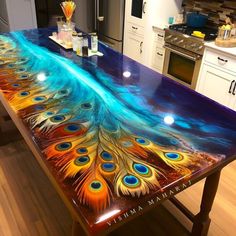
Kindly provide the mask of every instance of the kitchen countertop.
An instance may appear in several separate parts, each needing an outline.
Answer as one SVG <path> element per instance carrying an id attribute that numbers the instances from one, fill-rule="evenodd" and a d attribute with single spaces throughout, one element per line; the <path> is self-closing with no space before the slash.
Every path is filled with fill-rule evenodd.
<path id="1" fill-rule="evenodd" d="M 95 235 L 138 215 L 145 209 L 150 207 L 150 200 L 158 204 L 168 196 L 182 190 L 214 168 L 225 165 L 235 159 L 236 149 L 236 113 L 197 93 L 107 47 L 103 44 L 99 44 L 99 49 L 105 56 L 85 58 L 77 57 L 74 52 L 65 50 L 47 38 L 53 31 L 49 29 L 37 29 L 20 32 L 16 32 L 0 37 L 0 98 L 11 113 L 12 117 L 23 124 L 27 133 L 53 177 L 76 213 L 86 231 Z"/>
<path id="2" fill-rule="evenodd" d="M 235 57 L 236 57 L 236 47 L 228 48 L 216 46 L 214 41 L 211 42 L 206 42 L 205 45 L 207 47 L 215 49 L 221 51 L 221 52 L 229 54 Z"/>
<path id="3" fill-rule="evenodd" d="M 153 29 L 158 29 L 163 30 L 170 27 L 169 26 L 168 24 L 155 24 L 154 26 L 153 24 Z"/>

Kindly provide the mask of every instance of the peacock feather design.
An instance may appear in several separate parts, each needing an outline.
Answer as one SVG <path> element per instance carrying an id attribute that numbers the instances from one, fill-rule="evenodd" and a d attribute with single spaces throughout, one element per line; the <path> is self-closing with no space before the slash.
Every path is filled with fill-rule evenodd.
<path id="1" fill-rule="evenodd" d="M 188 178 L 196 167 L 203 163 L 206 156 L 212 160 L 217 161 L 212 155 L 196 151 L 179 133 L 175 132 L 161 122 L 162 117 L 149 111 L 149 105 L 138 97 L 130 93 L 127 88 L 117 85 L 102 71 L 96 70 L 96 77 L 70 61 L 46 50 L 26 40 L 22 33 L 12 33 L 13 40 L 8 37 L 0 36 L 0 87 L 14 110 L 32 132 L 36 142 L 46 159 L 58 172 L 63 180 L 72 179 L 75 193 L 80 203 L 88 207 L 95 212 L 100 212 L 107 208 L 116 197 L 140 197 L 162 189 L 161 179 L 168 182 L 168 171 L 184 178 Z M 165 136 L 176 141 L 174 145 L 159 145 L 158 140 Z M 45 77 L 43 81 L 38 78 L 39 73 L 44 73 Z"/>

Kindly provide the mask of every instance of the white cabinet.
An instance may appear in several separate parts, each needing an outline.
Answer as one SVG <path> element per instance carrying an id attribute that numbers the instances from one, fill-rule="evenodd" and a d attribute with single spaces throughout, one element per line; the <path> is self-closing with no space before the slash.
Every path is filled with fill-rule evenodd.
<path id="1" fill-rule="evenodd" d="M 232 100 L 232 93 L 229 93 L 229 91 L 232 81 L 235 80 L 235 76 L 215 68 L 209 65 L 204 65 L 201 73 L 202 79 L 200 86 L 199 84 L 198 92 L 199 92 L 208 97 L 226 106 L 231 106 Z"/>
<path id="2" fill-rule="evenodd" d="M 150 67 L 159 72 L 162 72 L 163 63 L 164 59 L 164 51 L 163 46 L 165 38 L 157 35 L 164 35 L 164 31 L 160 29 L 159 33 L 153 32 L 153 26 L 155 25 L 163 29 L 168 23 L 168 16 L 176 16 L 179 11 L 181 10 L 182 0 L 126 0 L 125 14 L 124 29 L 124 40 L 123 53 L 134 60 L 138 61 L 147 66 Z M 130 48 L 134 47 L 134 38 L 137 42 L 141 40 L 143 41 L 142 53 L 141 57 L 137 54 L 138 57 L 134 57 L 136 53 L 131 52 Z"/>
<path id="3" fill-rule="evenodd" d="M 165 33 L 163 29 L 160 29 L 156 27 L 153 27 L 153 38 L 152 55 L 151 68 L 161 73 L 163 72 L 164 58 L 165 54 L 164 43 L 164 37 Z"/>
<path id="4" fill-rule="evenodd" d="M 136 1 L 130 0 L 126 0 L 125 24 L 124 29 L 124 40 L 123 53 L 127 56 L 143 64 L 147 64 L 145 59 L 147 55 L 147 51 L 145 47 L 144 37 L 145 33 L 145 28 L 146 15 L 148 10 L 147 6 L 148 2 L 148 0 L 141 0 Z"/>
<path id="5" fill-rule="evenodd" d="M 202 94 L 232 109 L 236 110 L 236 57 L 229 55 L 211 48 L 206 48 L 203 59 L 203 61 L 200 72 L 197 85 L 197 91 Z"/>
<path id="6" fill-rule="evenodd" d="M 144 41 L 143 37 L 138 36 L 131 33 L 128 33 L 126 36 L 128 41 L 130 42 L 129 47 L 126 48 L 125 51 L 128 56 L 133 59 L 141 63 L 145 62 L 144 61 L 144 54 L 143 49 L 144 45 Z"/>
<path id="7" fill-rule="evenodd" d="M 125 18 L 127 22 L 130 22 L 144 27 L 145 25 L 146 18 L 148 13 L 148 8 L 147 10 L 148 4 L 147 6 L 149 0 L 126 0 L 126 4 L 125 11 L 126 11 Z"/>

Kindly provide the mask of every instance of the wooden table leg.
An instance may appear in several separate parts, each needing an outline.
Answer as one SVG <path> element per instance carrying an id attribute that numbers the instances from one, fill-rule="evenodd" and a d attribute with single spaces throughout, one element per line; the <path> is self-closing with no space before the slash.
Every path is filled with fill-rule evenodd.
<path id="1" fill-rule="evenodd" d="M 86 236 L 86 234 L 82 227 L 81 227 L 80 223 L 76 222 L 78 221 L 73 220 L 72 229 L 72 236 Z"/>
<path id="2" fill-rule="evenodd" d="M 207 177 L 205 183 L 201 202 L 200 211 L 194 218 L 192 231 L 191 234 L 193 236 L 205 236 L 207 235 L 211 220 L 209 217 L 209 214 L 211 210 L 214 200 L 217 190 L 220 177 L 221 170 L 219 170 L 212 174 Z"/>

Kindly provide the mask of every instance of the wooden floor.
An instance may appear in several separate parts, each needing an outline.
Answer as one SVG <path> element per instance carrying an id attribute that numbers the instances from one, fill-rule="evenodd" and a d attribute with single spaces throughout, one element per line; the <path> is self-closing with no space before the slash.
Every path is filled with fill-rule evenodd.
<path id="1" fill-rule="evenodd" d="M 55 236 L 70 235 L 72 223 L 69 213 L 31 153 L 25 143 L 14 130 L 13 133 L 7 132 L 10 137 L 4 136 L 0 136 L 0 143 L 11 139 L 11 143 L 0 146 L 0 236 L 48 236 Z M 235 183 L 236 177 L 236 161 L 227 166 L 223 171 L 218 193 L 216 199 L 211 215 L 212 221 L 209 233 L 210 236 L 231 236 L 235 235 L 236 223 L 236 187 Z M 141 217 L 127 224 L 118 230 L 113 232 L 110 236 L 141 235 L 156 235 L 160 236 L 169 235 L 182 236 L 187 235 L 186 231 L 170 213 L 164 207 L 160 207 Z M 201 182 L 177 196 L 192 210 L 195 214 L 199 208 L 199 204 L 203 182 Z M 191 227 L 189 222 L 167 202 L 164 206 L 168 209 L 187 227 Z"/>

